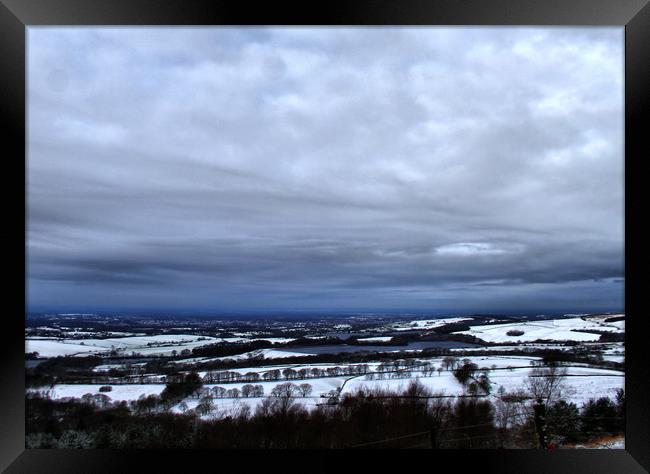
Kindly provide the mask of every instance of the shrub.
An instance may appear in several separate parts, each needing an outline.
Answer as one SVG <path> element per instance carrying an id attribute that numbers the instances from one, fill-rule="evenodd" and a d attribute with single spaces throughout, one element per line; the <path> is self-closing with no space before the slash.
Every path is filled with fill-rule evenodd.
<path id="1" fill-rule="evenodd" d="M 589 436 L 597 433 L 610 434 L 615 434 L 624 430 L 624 423 L 622 417 L 619 416 L 619 411 L 616 404 L 612 400 L 607 397 L 602 397 L 596 400 L 591 399 L 582 407 L 581 419 L 582 431 Z"/>
<path id="2" fill-rule="evenodd" d="M 92 434 L 80 431 L 72 430 L 66 430 L 59 439 L 56 447 L 62 449 L 85 449 L 93 447 L 93 438 Z"/>
<path id="3" fill-rule="evenodd" d="M 26 435 L 26 449 L 37 449 L 52 448 L 57 447 L 57 441 L 55 437 L 50 433 L 37 432 L 39 433 L 30 433 Z"/>
<path id="4" fill-rule="evenodd" d="M 569 403 L 564 400 L 560 400 L 549 406 L 547 414 L 548 428 L 549 435 L 551 439 L 557 442 L 577 442 L 578 438 L 580 422 L 578 407 L 574 403 Z"/>
<path id="5" fill-rule="evenodd" d="M 506 333 L 509 336 L 520 336 L 524 334 L 524 331 L 520 330 L 511 330 Z"/>
<path id="6" fill-rule="evenodd" d="M 193 372 L 186 375 L 182 382 L 168 382 L 165 387 L 165 388 L 161 394 L 161 398 L 166 401 L 176 401 L 188 396 L 200 389 L 202 385 L 201 378 L 195 373 Z"/>
<path id="7" fill-rule="evenodd" d="M 465 364 L 459 368 L 454 370 L 454 375 L 458 381 L 461 385 L 465 385 L 468 383 L 469 379 L 474 377 L 474 375 L 478 370 L 478 365 L 470 362 Z"/>

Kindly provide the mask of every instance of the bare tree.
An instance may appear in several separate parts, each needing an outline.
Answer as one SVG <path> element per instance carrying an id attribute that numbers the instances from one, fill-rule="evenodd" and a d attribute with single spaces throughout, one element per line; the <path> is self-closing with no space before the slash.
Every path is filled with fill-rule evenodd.
<path id="1" fill-rule="evenodd" d="M 259 373 L 255 372 L 247 372 L 244 377 L 245 380 L 250 381 L 258 381 L 260 378 Z"/>
<path id="2" fill-rule="evenodd" d="M 461 385 L 466 386 L 470 381 L 474 379 L 474 376 L 478 369 L 478 366 L 475 364 L 467 361 L 464 365 L 454 370 L 454 375 L 457 379 Z"/>
<path id="3" fill-rule="evenodd" d="M 333 389 L 326 393 L 325 396 L 327 399 L 327 403 L 330 404 L 334 404 L 338 403 L 340 396 L 340 391 L 336 389 Z"/>
<path id="4" fill-rule="evenodd" d="M 244 384 L 241 389 L 241 393 L 242 397 L 247 397 L 251 396 L 252 393 L 254 388 L 253 385 L 249 384 Z"/>
<path id="5" fill-rule="evenodd" d="M 451 356 L 447 356 L 442 359 L 442 367 L 446 370 L 453 370 L 456 366 L 458 362 L 458 358 Z"/>
<path id="6" fill-rule="evenodd" d="M 258 408 L 265 410 L 271 410 L 271 412 L 278 413 L 284 416 L 296 409 L 302 409 L 302 405 L 296 403 L 295 398 L 297 393 L 299 393 L 299 388 L 295 384 L 287 382 L 278 385 L 272 389 L 270 398 L 266 399 Z"/>
<path id="7" fill-rule="evenodd" d="M 500 386 L 495 397 L 495 423 L 498 428 L 502 429 L 506 429 L 516 425 L 520 425 L 526 422 L 530 415 L 529 410 L 526 403 L 529 398 L 526 392 L 520 390 L 511 392 L 507 392 L 503 386 Z"/>
<path id="8" fill-rule="evenodd" d="M 214 409 L 213 399 L 211 395 L 207 394 L 207 395 L 203 396 L 195 409 L 196 413 L 201 416 L 203 415 L 207 415 L 211 414 Z"/>
<path id="9" fill-rule="evenodd" d="M 212 391 L 215 397 L 220 398 L 224 398 L 226 394 L 227 390 L 224 387 L 216 386 L 212 388 Z"/>
<path id="10" fill-rule="evenodd" d="M 233 389 L 228 389 L 226 393 L 226 397 L 231 398 L 239 398 L 241 392 L 240 391 L 238 388 L 231 388 Z"/>
<path id="11" fill-rule="evenodd" d="M 566 376 L 567 372 L 566 368 L 553 365 L 548 367 L 541 367 L 532 369 L 524 384 L 530 395 L 535 399 L 541 399 L 546 406 L 553 404 L 567 395 L 568 389 L 566 382 Z"/>
<path id="12" fill-rule="evenodd" d="M 290 380 L 295 379 L 297 374 L 295 370 L 290 368 L 287 368 L 282 371 L 282 374 L 286 380 Z"/>
<path id="13" fill-rule="evenodd" d="M 303 383 L 298 386 L 300 392 L 303 397 L 308 397 L 311 395 L 312 391 L 312 387 L 311 385 L 307 383 Z"/>
<path id="14" fill-rule="evenodd" d="M 299 391 L 298 386 L 292 383 L 283 383 L 278 385 L 277 385 L 272 389 L 271 394 L 272 397 L 281 398 L 289 398 L 294 397 Z"/>

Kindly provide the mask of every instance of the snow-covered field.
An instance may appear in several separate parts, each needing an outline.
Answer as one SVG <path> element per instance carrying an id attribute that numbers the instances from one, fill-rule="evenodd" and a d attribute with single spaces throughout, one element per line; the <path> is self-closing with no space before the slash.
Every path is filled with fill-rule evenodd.
<path id="1" fill-rule="evenodd" d="M 107 351 L 104 349 L 82 345 L 78 343 L 60 341 L 56 340 L 36 339 L 26 339 L 25 353 L 38 352 L 39 356 L 44 357 L 70 356 L 73 355 L 87 355 Z"/>
<path id="2" fill-rule="evenodd" d="M 106 372 L 113 369 L 121 369 L 125 368 L 125 364 L 103 364 L 96 366 L 93 368 L 93 372 Z"/>
<path id="3" fill-rule="evenodd" d="M 466 348 L 451 348 L 450 352 L 466 352 L 470 353 L 475 352 L 532 352 L 540 350 L 556 350 L 568 352 L 574 351 L 576 347 L 572 345 L 566 345 L 555 343 L 522 343 L 514 345 L 485 346 Z M 603 359 L 608 361 L 623 362 L 625 352 L 623 343 L 619 342 L 607 343 L 589 343 L 580 344 L 577 348 L 583 348 L 588 347 L 594 351 L 600 350 L 603 354 Z"/>
<path id="4" fill-rule="evenodd" d="M 41 357 L 52 357 L 70 355 L 82 355 L 106 353 L 113 349 L 126 354 L 136 353 L 144 355 L 171 355 L 173 351 L 179 352 L 185 349 L 189 349 L 219 342 L 216 338 L 186 334 L 179 335 L 169 335 L 139 336 L 101 339 L 26 339 L 26 352 L 38 352 Z"/>
<path id="5" fill-rule="evenodd" d="M 401 323 L 396 323 L 390 326 L 391 329 L 397 331 L 420 330 L 432 329 L 455 323 L 471 320 L 471 318 L 458 317 L 454 318 L 445 318 L 429 320 L 417 320 Z"/>
<path id="6" fill-rule="evenodd" d="M 325 401 L 321 396 L 335 389 L 341 389 L 343 393 L 352 393 L 361 388 L 379 388 L 395 390 L 403 390 L 416 378 L 424 385 L 434 392 L 455 396 L 465 394 L 465 389 L 450 371 L 435 372 L 427 377 L 422 372 L 412 371 L 410 378 L 374 380 L 370 380 L 364 375 L 327 377 L 290 381 L 295 384 L 308 383 L 313 387 L 310 397 L 296 399 L 310 408 Z M 589 399 L 607 396 L 613 399 L 617 389 L 624 388 L 623 372 L 608 369 L 584 367 L 569 367 L 565 381 L 567 388 L 564 394 L 566 400 L 580 405 Z M 531 362 L 536 362 L 539 358 L 520 356 L 480 356 L 468 358 L 476 365 L 490 369 L 489 376 L 492 383 L 492 395 L 497 394 L 501 386 L 508 392 L 522 389 L 532 367 Z M 142 385 L 112 385 L 112 391 L 103 393 L 115 401 L 129 401 L 153 394 L 159 395 L 164 388 L 165 384 L 146 384 Z M 88 393 L 97 394 L 101 385 L 61 384 L 52 388 L 46 387 L 36 390 L 49 390 L 50 398 L 57 399 L 72 397 L 79 398 Z M 214 403 L 218 413 L 238 410 L 242 403 L 246 403 L 254 410 L 263 398 L 216 398 Z M 280 370 L 290 367 L 295 370 L 316 368 L 327 369 L 335 364 L 316 364 L 312 365 L 289 365 L 249 367 L 232 370 L 242 373 L 251 372 L 261 373 L 276 369 Z M 207 387 L 219 386 L 229 389 L 236 388 L 241 390 L 242 386 L 251 383 L 263 386 L 265 396 L 269 395 L 275 386 L 286 382 L 286 380 L 273 381 L 225 383 L 203 385 Z M 425 359 L 437 368 L 441 365 L 442 358 Z M 184 401 L 190 409 L 199 402 L 192 397 Z M 379 363 L 367 364 L 374 372 Z"/>
<path id="7" fill-rule="evenodd" d="M 489 351 L 493 352 L 512 351 L 533 351 L 541 349 L 547 349 L 568 350 L 572 348 L 569 346 L 564 346 L 553 344 L 522 344 L 520 345 L 494 346 L 485 346 L 465 348 L 450 348 L 450 351 L 455 352 L 478 352 Z"/>
<path id="8" fill-rule="evenodd" d="M 613 362 L 619 363 L 623 363 L 625 360 L 625 356 L 619 355 L 603 355 L 603 360 Z"/>
<path id="9" fill-rule="evenodd" d="M 210 358 L 203 359 L 201 362 L 206 362 L 224 360 L 229 359 L 234 360 L 279 359 L 291 357 L 304 357 L 312 354 L 270 349 L 259 349 L 257 350 L 251 351 L 240 354 L 229 356 Z"/>
<path id="10" fill-rule="evenodd" d="M 531 342 L 537 340 L 574 341 L 599 341 L 600 334 L 578 332 L 584 330 L 595 330 L 605 332 L 624 332 L 624 321 L 609 323 L 593 319 L 584 321 L 580 318 L 568 318 L 500 324 L 481 326 L 472 326 L 466 331 L 460 331 L 453 334 L 465 334 L 474 336 L 486 342 L 497 343 Z M 508 331 L 523 331 L 522 335 L 508 335 Z"/>
<path id="11" fill-rule="evenodd" d="M 263 397 L 250 397 L 248 398 L 235 398 L 213 399 L 214 411 L 209 415 L 201 416 L 202 420 L 220 418 L 228 416 L 237 416 L 245 405 L 253 413 L 265 398 Z M 309 397 L 300 397 L 296 398 L 297 402 L 303 405 L 308 409 L 316 408 L 320 404 L 326 403 L 324 399 L 320 397 L 311 396 Z M 186 410 L 190 410 L 196 408 L 200 400 L 196 399 L 187 399 L 183 401 L 187 407 Z M 173 413 L 182 413 L 185 411 L 181 408 L 182 402 L 172 408 Z"/>
<path id="12" fill-rule="evenodd" d="M 147 335 L 142 333 L 120 332 L 113 331 L 105 332 L 81 331 L 64 331 L 64 336 L 86 336 L 90 338 L 98 336 L 111 336 L 118 337 L 139 336 L 143 336 Z"/>
<path id="13" fill-rule="evenodd" d="M 266 340 L 274 344 L 286 343 L 295 340 L 291 338 L 260 338 L 248 339 L 239 337 L 231 338 L 218 338 L 185 334 L 175 335 L 137 336 L 100 339 L 64 339 L 35 337 L 26 339 L 26 352 L 38 352 L 41 357 L 51 357 L 75 355 L 84 356 L 91 354 L 100 354 L 109 352 L 113 349 L 124 354 L 136 353 L 143 356 L 171 356 L 175 350 L 177 354 L 186 349 L 190 350 L 201 346 L 223 342 L 237 343 L 260 340 Z"/>
<path id="14" fill-rule="evenodd" d="M 165 384 L 138 384 L 129 385 L 126 384 L 122 385 L 111 385 L 113 389 L 109 392 L 103 392 L 113 401 L 127 401 L 136 400 L 142 396 L 159 395 L 165 388 Z M 84 395 L 89 393 L 94 395 L 100 393 L 98 389 L 104 385 L 97 384 L 60 384 L 53 387 L 54 388 L 45 387 L 37 389 L 28 389 L 28 392 L 46 392 L 51 399 L 57 400 L 71 397 L 80 398 Z"/>

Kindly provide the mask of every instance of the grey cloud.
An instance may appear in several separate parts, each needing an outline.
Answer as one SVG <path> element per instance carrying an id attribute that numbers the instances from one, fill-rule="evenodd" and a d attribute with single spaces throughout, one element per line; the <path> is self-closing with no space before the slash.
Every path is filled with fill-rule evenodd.
<path id="1" fill-rule="evenodd" d="M 125 307 L 188 307 L 222 309 L 416 309 L 425 311 L 541 308 L 622 307 L 619 281 L 623 276 L 623 166 L 622 29 L 605 28 L 335 28 L 69 28 L 29 28 L 28 85 L 28 280 L 30 305 L 111 306 L 117 294 Z"/>

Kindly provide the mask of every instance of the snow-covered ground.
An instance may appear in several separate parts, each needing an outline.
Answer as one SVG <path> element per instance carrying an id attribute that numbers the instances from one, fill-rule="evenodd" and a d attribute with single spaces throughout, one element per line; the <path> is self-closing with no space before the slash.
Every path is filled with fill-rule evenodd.
<path id="1" fill-rule="evenodd" d="M 155 395 L 159 395 L 165 388 L 165 384 L 125 384 L 123 385 L 111 385 L 112 389 L 110 392 L 104 392 L 103 394 L 108 396 L 113 401 L 127 401 L 136 400 L 142 396 Z M 59 384 L 52 388 L 46 387 L 35 389 L 28 389 L 28 392 L 46 392 L 50 398 L 54 400 L 68 398 L 80 398 L 87 393 L 94 394 L 103 393 L 98 390 L 104 385 L 94 384 Z"/>
<path id="2" fill-rule="evenodd" d="M 102 349 L 78 344 L 79 343 L 67 342 L 48 339 L 26 339 L 26 353 L 37 352 L 42 357 L 51 357 L 77 355 L 86 355 L 103 352 L 106 352 L 106 349 Z"/>
<path id="3" fill-rule="evenodd" d="M 274 344 L 282 344 L 294 341 L 297 339 L 295 338 L 286 338 L 274 337 L 266 338 L 262 337 L 260 338 L 256 338 L 251 340 L 263 340 L 268 341 Z"/>
<path id="4" fill-rule="evenodd" d="M 201 362 L 206 362 L 224 360 L 228 359 L 235 360 L 240 360 L 271 359 L 279 359 L 291 357 L 302 357 L 312 355 L 307 353 L 300 353 L 281 350 L 269 349 L 258 349 L 256 350 L 247 352 L 240 354 L 229 356 L 210 358 L 203 359 Z"/>
<path id="5" fill-rule="evenodd" d="M 403 390 L 416 378 L 424 385 L 434 392 L 454 396 L 465 394 L 465 388 L 457 381 L 452 372 L 444 371 L 425 376 L 421 371 L 412 371 L 410 378 L 391 379 L 371 380 L 366 375 L 311 378 L 290 381 L 295 384 L 309 383 L 312 387 L 311 397 L 303 398 L 299 397 L 297 401 L 311 407 L 324 402 L 322 396 L 335 389 L 341 389 L 343 393 L 352 393 L 361 388 L 380 388 L 394 390 Z M 575 403 L 579 406 L 591 398 L 607 396 L 614 399 L 617 389 L 624 388 L 623 372 L 608 369 L 584 367 L 568 367 L 568 376 L 564 379 L 567 389 L 564 394 L 566 400 Z M 492 383 L 492 395 L 496 395 L 501 386 L 508 392 L 522 389 L 532 367 L 531 363 L 539 360 L 538 358 L 521 356 L 477 356 L 468 359 L 476 365 L 490 369 L 489 376 Z M 112 385 L 112 391 L 103 393 L 113 401 L 132 400 L 153 394 L 159 395 L 164 388 L 165 384 L 145 384 L 141 385 Z M 102 385 L 60 384 L 52 388 L 46 387 L 37 390 L 49 390 L 50 398 L 57 399 L 72 397 L 79 398 L 88 393 L 97 394 Z M 254 410 L 263 398 L 224 398 L 213 400 L 218 412 L 240 409 L 242 403 L 246 403 Z M 276 369 L 280 370 L 290 367 L 295 370 L 316 368 L 325 369 L 335 366 L 334 364 L 316 364 L 312 365 L 291 365 L 265 366 L 241 368 L 232 370 L 242 373 L 253 372 L 261 373 Z M 236 388 L 241 390 L 242 386 L 248 384 L 261 385 L 264 389 L 264 395 L 268 396 L 274 387 L 287 380 L 272 381 L 205 384 L 205 388 L 219 386 L 228 389 Z M 424 359 L 432 364 L 434 368 L 440 367 L 441 358 Z M 199 402 L 193 398 L 184 400 L 190 409 Z M 367 365 L 375 371 L 379 363 L 372 363 Z"/>
<path id="6" fill-rule="evenodd" d="M 390 326 L 391 329 L 396 331 L 423 330 L 432 329 L 455 323 L 471 320 L 472 318 L 455 317 L 457 318 L 445 318 L 429 320 L 416 320 L 408 322 L 404 322 L 396 323 Z"/>
<path id="7" fill-rule="evenodd" d="M 129 336 L 142 336 L 146 335 L 141 333 L 121 332 L 111 331 L 107 332 L 87 331 L 64 331 L 64 336 L 86 336 L 89 338 L 100 336 L 128 337 Z"/>
<path id="8" fill-rule="evenodd" d="M 97 366 L 93 368 L 93 372 L 106 372 L 113 369 L 122 369 L 126 366 L 123 364 L 103 364 Z"/>
<path id="9" fill-rule="evenodd" d="M 216 338 L 186 334 L 179 335 L 168 335 L 140 336 L 98 339 L 26 339 L 26 352 L 38 352 L 41 357 L 52 357 L 70 355 L 82 355 L 106 353 L 114 349 L 126 354 L 136 353 L 144 355 L 171 355 L 173 351 L 179 352 L 185 349 L 189 349 L 219 342 Z"/>
<path id="10" fill-rule="evenodd" d="M 238 343 L 260 340 L 266 340 L 274 344 L 279 344 L 293 341 L 293 338 L 260 338 L 248 339 L 239 337 L 233 338 L 218 338 L 185 334 L 175 335 L 137 336 L 100 339 L 84 339 L 30 338 L 26 338 L 26 352 L 38 352 L 41 357 L 52 357 L 73 355 L 84 356 L 91 354 L 100 354 L 109 352 L 114 349 L 124 354 L 136 353 L 145 356 L 168 356 L 186 349 L 190 350 L 201 346 L 223 342 Z"/>
<path id="11" fill-rule="evenodd" d="M 576 346 L 557 343 L 522 343 L 514 345 L 484 346 L 465 348 L 452 348 L 449 350 L 453 353 L 464 352 L 462 353 L 483 352 L 493 353 L 502 352 L 532 352 L 540 350 L 557 350 L 567 352 L 571 352 L 576 350 Z M 623 362 L 625 352 L 623 342 L 598 343 L 588 342 L 580 344 L 577 348 L 590 348 L 593 352 L 602 351 L 604 360 L 618 362 Z"/>
<path id="12" fill-rule="evenodd" d="M 557 344 L 548 344 L 538 343 L 532 344 L 524 344 L 500 346 L 486 346 L 462 348 L 450 348 L 450 351 L 455 352 L 478 352 L 489 351 L 494 352 L 499 351 L 532 351 L 541 349 L 564 350 L 569 350 L 573 348 L 570 346 L 565 346 Z"/>
<path id="13" fill-rule="evenodd" d="M 388 342 L 392 340 L 393 338 L 389 336 L 387 337 L 377 337 L 359 338 L 358 341 L 361 342 Z"/>
<path id="14" fill-rule="evenodd" d="M 596 341 L 600 338 L 600 334 L 578 332 L 584 330 L 595 330 L 605 332 L 624 332 L 624 321 L 609 323 L 593 319 L 584 321 L 580 318 L 568 318 L 510 323 L 480 326 L 471 326 L 470 330 L 457 332 L 453 334 L 465 334 L 474 336 L 486 342 L 497 343 L 531 342 L 537 340 L 574 341 Z M 522 335 L 508 335 L 508 331 L 523 331 Z"/>
<path id="15" fill-rule="evenodd" d="M 580 406 L 591 398 L 609 397 L 615 399 L 617 389 L 624 388 L 624 377 L 612 371 L 599 372 L 599 369 L 577 368 L 569 370 L 569 375 L 565 378 L 567 389 L 564 395 L 564 399 Z M 510 392 L 525 388 L 524 383 L 531 369 L 513 369 L 504 371 L 493 371 L 489 375 L 492 386 L 492 394 L 496 394 L 501 386 L 506 392 Z M 439 374 L 437 372 L 430 376 L 425 377 L 420 374 L 419 381 L 426 387 L 437 393 L 445 395 L 461 395 L 466 393 L 464 387 L 459 384 L 452 372 L 444 371 Z M 406 389 L 410 383 L 411 379 L 366 380 L 365 377 L 358 377 L 346 382 L 342 393 L 352 393 L 361 388 L 377 388 L 401 391 Z"/>
<path id="16" fill-rule="evenodd" d="M 244 406 L 247 406 L 253 414 L 265 397 L 250 397 L 248 398 L 235 398 L 213 399 L 213 405 L 214 409 L 211 414 L 201 416 L 202 419 L 206 420 L 231 416 L 235 417 L 239 414 Z M 311 396 L 309 397 L 297 397 L 296 402 L 302 404 L 308 409 L 314 409 L 320 404 L 326 403 L 324 398 Z M 183 401 L 188 410 L 194 409 L 198 405 L 200 400 L 196 399 L 187 399 Z M 173 413 L 183 413 L 182 402 L 172 408 Z"/>
<path id="17" fill-rule="evenodd" d="M 623 363 L 625 360 L 625 356 L 623 355 L 609 355 L 605 354 L 607 355 L 603 355 L 603 360 L 613 362 L 619 363 Z"/>

